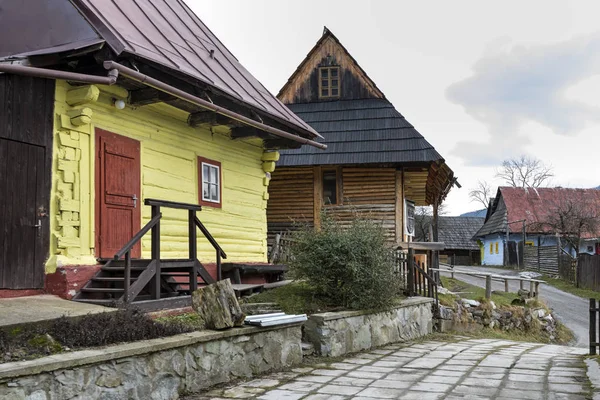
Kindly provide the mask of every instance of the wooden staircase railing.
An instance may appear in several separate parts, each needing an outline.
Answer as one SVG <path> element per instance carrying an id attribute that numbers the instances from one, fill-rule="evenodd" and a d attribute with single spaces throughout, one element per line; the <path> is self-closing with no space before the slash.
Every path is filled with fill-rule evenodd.
<path id="1" fill-rule="evenodd" d="M 85 284 L 73 299 L 79 301 L 106 305 L 127 304 L 141 300 L 163 300 L 167 297 L 178 297 L 182 292 L 191 292 L 197 289 L 199 276 L 206 284 L 215 283 L 214 279 L 197 258 L 197 229 L 199 229 L 216 251 L 217 275 L 218 280 L 222 279 L 221 268 L 221 260 L 226 259 L 227 255 L 208 230 L 195 214 L 202 209 L 199 205 L 151 199 L 146 199 L 144 204 L 151 207 L 151 219 L 116 253 L 114 257 L 106 262 L 91 280 Z M 188 210 L 188 233 L 189 251 L 187 259 L 161 259 L 160 251 L 162 208 Z M 151 235 L 151 258 L 146 260 L 132 259 L 131 254 L 132 250 L 149 231 Z M 177 277 L 189 277 L 189 290 L 184 288 L 187 283 L 182 283 Z"/>

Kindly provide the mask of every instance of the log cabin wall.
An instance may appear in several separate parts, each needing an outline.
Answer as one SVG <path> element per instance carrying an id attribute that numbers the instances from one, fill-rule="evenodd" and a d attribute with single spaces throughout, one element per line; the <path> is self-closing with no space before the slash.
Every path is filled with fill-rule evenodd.
<path id="1" fill-rule="evenodd" d="M 297 167 L 295 168 L 278 168 L 273 172 L 271 180 L 269 184 L 269 199 L 267 205 L 268 238 L 271 245 L 273 238 L 276 233 L 293 230 L 297 223 L 304 223 L 312 226 L 314 222 L 314 176 L 313 167 Z"/>
<path id="2" fill-rule="evenodd" d="M 273 173 L 269 188 L 269 197 L 267 212 L 269 243 L 272 243 L 275 234 L 296 229 L 296 223 L 306 223 L 311 226 L 320 224 L 320 211 L 323 207 L 329 214 L 344 226 L 348 226 L 352 220 L 358 217 L 368 218 L 381 223 L 390 242 L 404 241 L 403 229 L 404 217 L 404 204 L 402 172 L 395 168 L 361 167 L 318 166 L 316 167 L 287 167 L 279 168 Z M 338 169 L 338 198 L 343 199 L 336 205 L 323 205 L 322 196 L 321 178 L 323 170 Z"/>

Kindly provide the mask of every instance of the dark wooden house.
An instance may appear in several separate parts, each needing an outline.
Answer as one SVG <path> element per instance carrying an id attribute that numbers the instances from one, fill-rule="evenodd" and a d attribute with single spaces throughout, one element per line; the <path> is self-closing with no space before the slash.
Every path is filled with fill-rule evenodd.
<path id="1" fill-rule="evenodd" d="M 398 242 L 408 241 L 414 232 L 414 207 L 440 204 L 456 181 L 453 172 L 435 149 L 396 109 L 330 30 L 325 28 L 322 36 L 279 92 L 278 98 L 300 117 L 325 137 L 319 141 L 328 145 L 326 152 L 303 148 L 281 151 L 281 157 L 271 179 L 267 211 L 268 229 L 271 239 L 278 233 L 292 229 L 297 222 L 319 225 L 321 210 L 325 208 L 340 221 L 347 222 L 359 215 L 368 216 L 382 223 L 391 241 Z"/>
<path id="2" fill-rule="evenodd" d="M 438 229 L 439 235 L 438 240 L 444 243 L 445 249 L 440 252 L 440 261 L 449 263 L 453 265 L 481 265 L 481 247 L 473 237 L 483 225 L 485 218 L 456 216 L 444 216 L 439 218 Z"/>

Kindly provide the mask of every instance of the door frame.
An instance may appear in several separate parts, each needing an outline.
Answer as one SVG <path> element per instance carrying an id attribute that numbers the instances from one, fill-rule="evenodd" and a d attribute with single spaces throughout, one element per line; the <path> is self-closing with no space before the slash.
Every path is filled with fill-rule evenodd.
<path id="1" fill-rule="evenodd" d="M 94 201 L 94 254 L 97 259 L 101 258 L 100 252 L 101 248 L 100 240 L 101 234 L 101 207 L 103 195 L 102 190 L 102 179 L 101 175 L 102 171 L 100 160 L 101 156 L 103 150 L 100 141 L 102 137 L 106 138 L 111 136 L 121 138 L 139 143 L 139 171 L 140 175 L 139 186 L 139 194 L 137 210 L 140 223 L 135 229 L 134 234 L 142 228 L 142 214 L 141 210 L 142 202 L 142 179 L 141 168 L 142 164 L 141 155 L 141 141 L 114 132 L 103 128 L 95 127 L 94 132 L 95 137 L 94 140 Z M 141 241 L 140 243 L 140 257 L 141 255 Z"/>

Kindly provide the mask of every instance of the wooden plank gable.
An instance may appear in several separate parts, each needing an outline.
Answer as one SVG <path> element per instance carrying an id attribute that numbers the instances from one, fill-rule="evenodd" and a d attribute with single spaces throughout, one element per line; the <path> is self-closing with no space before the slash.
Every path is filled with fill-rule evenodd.
<path id="1" fill-rule="evenodd" d="M 323 35 L 278 94 L 278 98 L 285 104 L 302 103 L 335 100 L 349 100 L 371 98 L 385 99 L 384 95 L 334 35 L 325 27 Z M 339 66 L 340 86 L 340 97 L 319 100 L 319 67 Z"/>

